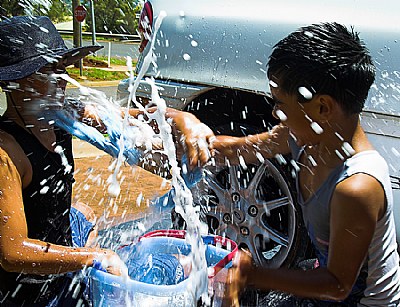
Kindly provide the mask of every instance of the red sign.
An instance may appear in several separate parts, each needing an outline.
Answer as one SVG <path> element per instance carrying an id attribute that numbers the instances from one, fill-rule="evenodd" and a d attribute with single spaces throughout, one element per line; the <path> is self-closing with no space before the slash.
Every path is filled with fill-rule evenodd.
<path id="1" fill-rule="evenodd" d="M 83 22 L 85 20 L 87 13 L 87 12 L 84 6 L 80 5 L 76 7 L 74 11 L 74 15 L 75 19 L 79 22 Z"/>

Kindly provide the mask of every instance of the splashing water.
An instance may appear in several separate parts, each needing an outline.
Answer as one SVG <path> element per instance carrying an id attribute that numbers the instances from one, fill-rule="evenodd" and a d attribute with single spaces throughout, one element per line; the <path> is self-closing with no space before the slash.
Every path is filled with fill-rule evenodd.
<path id="1" fill-rule="evenodd" d="M 187 231 L 186 240 L 191 245 L 192 249 L 190 256 L 192 259 L 192 270 L 191 275 L 195 276 L 194 280 L 195 282 L 192 289 L 188 289 L 197 301 L 201 296 L 204 303 L 209 300 L 207 293 L 208 278 L 207 273 L 207 265 L 205 257 L 205 246 L 202 242 L 201 235 L 206 234 L 208 229 L 207 225 L 201 222 L 199 218 L 199 209 L 193 205 L 193 198 L 190 190 L 186 185 L 180 174 L 180 168 L 177 162 L 175 145 L 172 137 L 170 124 L 166 120 L 165 116 L 166 110 L 166 105 L 164 100 L 160 98 L 156 85 L 152 79 L 146 79 L 152 89 L 152 102 L 157 105 L 157 111 L 152 114 L 147 114 L 150 119 L 155 119 L 160 130 L 160 134 L 171 167 L 172 179 L 172 185 L 175 189 L 174 201 L 175 203 L 175 211 L 181 215 L 186 222 L 187 226 Z M 142 75 L 147 71 L 151 62 L 155 65 L 155 56 L 153 52 L 155 39 L 154 38 L 166 13 L 162 11 L 156 21 L 155 25 L 154 36 L 151 41 L 151 46 L 148 53 L 145 57 L 141 71 L 135 81 L 136 85 L 133 86 L 133 90 L 137 88 Z M 132 101 L 138 106 L 136 99 Z M 135 93 L 129 96 L 135 97 Z M 132 82 L 132 76 L 129 81 Z"/>
<path id="2" fill-rule="evenodd" d="M 164 100 L 159 97 L 158 90 L 153 79 L 146 79 L 152 90 L 152 103 L 158 107 L 154 113 L 150 113 L 136 100 L 136 91 L 140 81 L 152 63 L 156 69 L 156 58 L 153 52 L 155 37 L 162 21 L 166 14 L 161 12 L 156 21 L 149 51 L 143 60 L 143 64 L 137 77 L 133 78 L 132 65 L 128 64 L 130 70 L 128 107 L 122 122 L 119 106 L 108 99 L 104 94 L 93 89 L 84 87 L 66 75 L 60 75 L 66 80 L 76 85 L 80 90 L 80 103 L 84 103 L 86 107 L 93 107 L 106 127 L 108 134 L 107 138 L 95 129 L 76 121 L 73 116 L 57 112 L 57 125 L 86 141 L 105 151 L 116 158 L 113 175 L 108 180 L 109 185 L 108 190 L 111 196 L 116 197 L 120 194 L 120 185 L 117 179 L 121 164 L 126 161 L 132 166 L 142 160 L 146 153 L 151 151 L 154 138 L 160 138 L 163 144 L 164 149 L 163 153 L 168 157 L 168 161 L 171 168 L 172 180 L 172 185 L 174 189 L 173 198 L 175 205 L 175 211 L 181 215 L 187 224 L 186 240 L 191 247 L 191 253 L 189 254 L 192 264 L 191 276 L 193 281 L 187 291 L 192 295 L 194 300 L 202 299 L 204 303 L 209 304 L 208 289 L 208 276 L 205 252 L 206 248 L 200 236 L 208 232 L 208 226 L 200 220 L 199 215 L 200 207 L 194 207 L 192 194 L 181 174 L 181 170 L 176 159 L 176 152 L 170 125 L 165 118 L 166 104 Z M 132 119 L 129 115 L 129 106 L 131 102 L 147 117 L 148 121 Z M 156 121 L 160 132 L 157 136 L 148 124 L 152 120 Z"/>

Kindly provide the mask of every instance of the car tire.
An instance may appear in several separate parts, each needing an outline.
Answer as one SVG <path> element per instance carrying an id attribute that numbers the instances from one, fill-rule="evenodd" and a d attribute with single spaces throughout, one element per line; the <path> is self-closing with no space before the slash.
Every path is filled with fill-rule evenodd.
<path id="1" fill-rule="evenodd" d="M 281 157 L 280 164 L 276 159 L 266 160 L 256 165 L 226 166 L 210 166 L 205 168 L 205 178 L 192 189 L 195 203 L 201 206 L 204 220 L 208 222 L 209 232 L 224 236 L 236 241 L 240 247 L 250 250 L 256 265 L 272 268 L 284 267 L 295 267 L 299 262 L 312 256 L 312 250 L 297 201 L 296 191 L 290 165 L 287 161 L 289 157 Z M 204 97 L 199 97 L 192 105 L 196 108 L 188 111 L 194 113 L 199 119 L 210 126 L 216 134 L 235 135 L 251 134 L 266 130 L 266 126 L 260 127 L 263 118 L 271 125 L 276 124 L 271 115 L 271 110 L 259 108 L 260 104 L 265 103 L 265 99 L 257 95 L 252 96 L 248 93 L 237 92 L 232 93 L 225 90 L 217 90 Z M 238 109 L 246 109 L 252 122 L 236 117 Z M 230 110 L 236 110 L 235 114 L 230 115 L 220 104 L 235 106 Z M 221 110 L 225 110 L 224 116 L 215 117 L 211 114 L 221 114 Z M 243 107 L 243 101 L 252 101 L 253 104 L 246 103 Z"/>

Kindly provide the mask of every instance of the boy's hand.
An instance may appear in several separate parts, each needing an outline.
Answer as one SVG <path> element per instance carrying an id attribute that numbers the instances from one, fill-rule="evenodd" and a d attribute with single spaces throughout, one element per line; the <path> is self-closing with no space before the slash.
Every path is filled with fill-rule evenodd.
<path id="1" fill-rule="evenodd" d="M 128 275 L 128 270 L 126 266 L 126 265 L 114 251 L 105 249 L 102 249 L 102 250 L 99 254 L 94 261 L 94 263 L 99 264 L 96 268 L 101 269 L 108 272 L 108 273 L 119 276 L 127 277 Z"/>
<path id="2" fill-rule="evenodd" d="M 180 115 L 174 116 L 174 120 L 176 131 L 185 151 L 189 158 L 189 162 L 192 167 L 205 165 L 208 162 L 212 155 L 213 147 L 213 141 L 215 138 L 213 131 L 206 125 L 202 123 L 192 114 L 185 112 L 180 112 Z"/>
<path id="3" fill-rule="evenodd" d="M 224 306 L 231 306 L 240 307 L 239 300 L 241 292 L 246 288 L 247 282 L 247 277 L 250 273 L 253 268 L 253 263 L 252 258 L 249 252 L 243 250 L 238 252 L 233 260 L 232 268 L 228 270 L 227 285 L 225 292 L 224 299 Z"/>

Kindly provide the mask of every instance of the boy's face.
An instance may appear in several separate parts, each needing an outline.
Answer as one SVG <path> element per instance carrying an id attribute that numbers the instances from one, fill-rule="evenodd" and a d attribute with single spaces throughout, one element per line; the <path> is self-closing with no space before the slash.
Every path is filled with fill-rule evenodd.
<path id="1" fill-rule="evenodd" d="M 278 83 L 273 82 L 274 86 L 270 85 L 270 90 L 275 104 L 273 110 L 273 114 L 276 118 L 280 119 L 281 123 L 288 127 L 291 133 L 295 138 L 296 142 L 299 146 L 308 145 L 314 145 L 319 143 L 320 135 L 323 131 L 319 124 L 315 123 L 315 118 L 318 118 L 318 105 L 316 102 L 318 94 L 309 101 L 305 103 L 300 103 L 298 100 L 297 95 L 290 95 L 279 88 Z"/>

